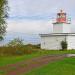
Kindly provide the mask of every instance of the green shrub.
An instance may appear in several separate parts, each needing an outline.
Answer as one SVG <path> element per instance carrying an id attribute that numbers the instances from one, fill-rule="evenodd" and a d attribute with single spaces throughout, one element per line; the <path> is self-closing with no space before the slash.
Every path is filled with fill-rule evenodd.
<path id="1" fill-rule="evenodd" d="M 61 44 L 62 50 L 66 50 L 67 48 L 67 42 L 65 41 L 61 41 Z"/>

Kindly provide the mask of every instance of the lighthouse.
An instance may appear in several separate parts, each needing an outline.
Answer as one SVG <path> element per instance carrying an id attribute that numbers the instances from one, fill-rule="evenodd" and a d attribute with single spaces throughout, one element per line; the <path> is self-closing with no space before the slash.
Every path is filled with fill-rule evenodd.
<path id="1" fill-rule="evenodd" d="M 71 22 L 69 20 L 69 18 L 68 18 L 66 13 L 62 10 L 61 9 L 59 13 L 57 13 L 56 23 L 55 21 L 53 24 L 53 33 L 71 33 Z"/>
<path id="2" fill-rule="evenodd" d="M 60 10 L 56 15 L 56 17 L 55 22 L 51 23 L 53 24 L 53 32 L 49 34 L 40 34 L 41 40 L 41 49 L 50 50 L 61 50 L 62 49 L 61 42 L 64 41 L 67 43 L 67 50 L 73 50 L 74 49 L 75 51 L 75 33 L 72 33 L 71 30 L 71 24 L 72 26 L 71 21 L 68 17 L 67 13 L 62 10 Z"/>

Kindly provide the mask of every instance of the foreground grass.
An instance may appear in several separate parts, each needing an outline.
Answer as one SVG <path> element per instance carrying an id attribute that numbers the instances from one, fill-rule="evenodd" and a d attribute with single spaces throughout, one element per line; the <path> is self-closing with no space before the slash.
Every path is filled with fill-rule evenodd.
<path id="1" fill-rule="evenodd" d="M 37 53 L 27 54 L 19 56 L 6 56 L 0 57 L 0 66 L 6 66 L 4 65 L 12 64 L 23 61 L 36 57 L 41 56 L 41 55 L 38 51 Z"/>
<path id="2" fill-rule="evenodd" d="M 0 59 L 0 66 L 4 66 L 8 64 L 11 64 L 19 62 L 24 61 L 28 59 L 29 59 L 42 56 L 44 55 L 55 54 L 62 54 L 75 53 L 75 50 L 63 51 L 56 51 L 44 50 L 40 50 L 36 52 L 31 54 L 26 54 L 28 55 L 24 54 L 26 55 L 16 56 L 1 56 Z"/>
<path id="3" fill-rule="evenodd" d="M 30 72 L 26 74 L 23 75 L 75 75 L 75 58 L 66 58 L 60 61 L 58 61 L 51 63 L 50 63 L 44 66 L 37 69 L 33 70 Z"/>

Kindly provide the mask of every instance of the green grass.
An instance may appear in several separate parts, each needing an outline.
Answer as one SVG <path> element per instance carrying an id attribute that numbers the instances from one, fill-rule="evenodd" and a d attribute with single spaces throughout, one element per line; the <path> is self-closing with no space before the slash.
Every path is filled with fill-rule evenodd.
<path id="1" fill-rule="evenodd" d="M 8 64 L 12 64 L 18 62 L 29 59 L 42 56 L 44 55 L 55 54 L 62 54 L 75 53 L 75 50 L 70 51 L 72 50 L 68 51 L 56 51 L 44 50 L 39 50 L 39 51 L 34 53 L 25 55 L 17 56 L 0 56 L 0 66 L 4 66 Z"/>
<path id="2" fill-rule="evenodd" d="M 8 64 L 11 64 L 19 62 L 25 60 L 29 59 L 40 56 L 38 53 L 34 53 L 36 54 L 33 53 L 31 54 L 30 54 L 19 56 L 11 56 L 3 57 L 5 56 L 1 57 L 0 58 L 0 66 L 4 66 Z"/>
<path id="3" fill-rule="evenodd" d="M 0 71 L 0 75 L 4 75 L 6 73 L 4 71 Z"/>
<path id="4" fill-rule="evenodd" d="M 75 58 L 66 58 L 60 61 L 58 61 L 51 63 L 50 63 L 42 67 L 40 67 L 36 69 L 34 69 L 26 74 L 23 75 L 75 75 Z"/>

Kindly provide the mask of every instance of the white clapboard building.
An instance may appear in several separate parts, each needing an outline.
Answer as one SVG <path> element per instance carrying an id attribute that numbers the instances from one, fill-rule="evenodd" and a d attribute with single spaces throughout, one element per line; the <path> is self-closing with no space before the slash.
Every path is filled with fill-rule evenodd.
<path id="1" fill-rule="evenodd" d="M 70 21 L 71 20 L 67 18 L 67 14 L 61 10 L 58 14 L 57 12 L 57 15 L 56 22 L 53 23 L 53 32 L 49 34 L 40 34 L 41 38 L 41 49 L 54 50 L 58 50 L 62 49 L 61 45 L 61 41 L 66 41 L 67 43 L 67 47 L 68 51 L 70 49 L 75 49 L 75 33 L 72 33 L 71 30 L 71 25 L 72 25 Z"/>

